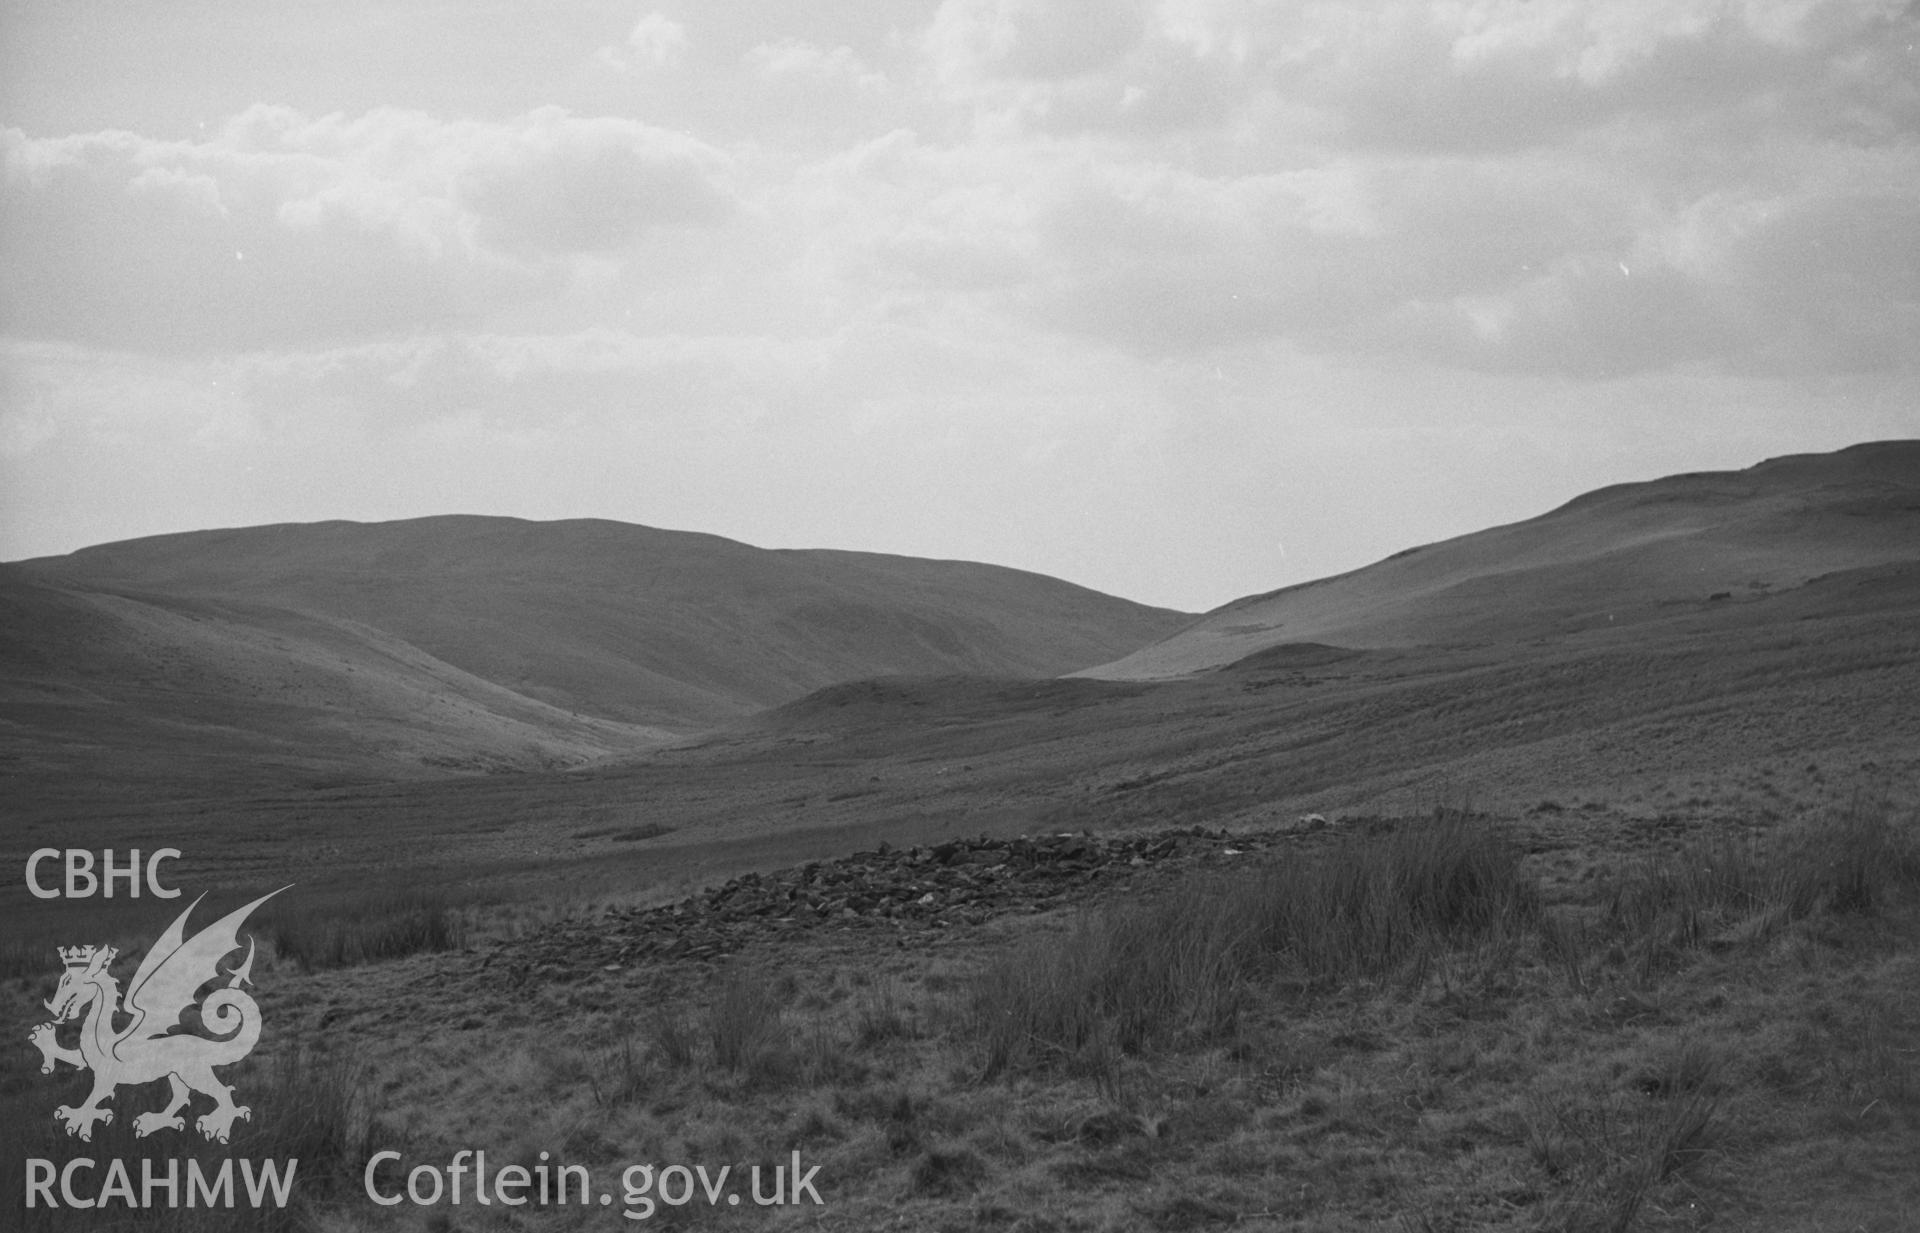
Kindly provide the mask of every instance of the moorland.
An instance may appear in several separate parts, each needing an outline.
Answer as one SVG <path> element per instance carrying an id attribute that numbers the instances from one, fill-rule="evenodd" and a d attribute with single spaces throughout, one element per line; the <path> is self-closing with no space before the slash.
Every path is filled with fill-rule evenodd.
<path id="1" fill-rule="evenodd" d="M 38 847 L 180 848 L 168 876 L 218 908 L 294 883 L 259 919 L 263 1043 L 229 1075 L 261 1111 L 231 1149 L 302 1156 L 293 1228 L 613 1228 L 621 1208 L 377 1207 L 360 1193 L 359 1169 L 376 1149 L 441 1163 L 462 1146 L 529 1163 L 543 1150 L 612 1178 L 624 1163 L 817 1162 L 821 1206 L 657 1206 L 658 1222 L 828 1228 L 1905 1229 L 1920 1214 L 1920 442 L 1888 442 L 1592 492 L 1552 512 L 1195 616 L 1145 608 L 1014 570 L 843 553 L 788 554 L 615 524 L 454 519 L 192 533 L 0 567 L 9 869 Z M 44 902 L 8 877 L 3 978 L 23 1041 L 0 1070 L 11 1162 L 33 1155 L 215 1151 L 105 1126 L 92 1148 L 60 1135 L 50 1113 L 82 1080 L 44 1077 L 24 1039 L 59 973 L 55 945 L 116 942 L 130 962 L 178 909 L 149 900 Z M 663 958 L 645 941 L 668 921 L 726 909 L 749 881 L 834 886 L 837 867 L 908 884 L 755 906 L 718 953 Z M 1126 860 L 1048 865 L 1031 838 L 1066 835 L 1143 841 Z M 2 1200 L 43 1227 L 102 1227 L 98 1213 L 24 1213 L 13 1162 Z M 124 1214 L 154 1227 L 220 1227 L 207 1212 Z M 956 883 L 1014 888 L 943 906 Z"/>

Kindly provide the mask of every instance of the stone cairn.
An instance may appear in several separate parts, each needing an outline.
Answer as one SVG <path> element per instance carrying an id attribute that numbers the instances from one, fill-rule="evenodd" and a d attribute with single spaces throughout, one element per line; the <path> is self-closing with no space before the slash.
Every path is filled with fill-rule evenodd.
<path id="1" fill-rule="evenodd" d="M 890 846 L 770 872 L 745 874 L 677 903 L 645 909 L 611 908 L 592 921 L 562 923 L 524 941 L 534 952 L 513 957 L 539 977 L 564 979 L 596 968 L 611 971 L 639 961 L 711 960 L 739 950 L 753 940 L 805 929 L 935 930 L 982 923 L 1000 915 L 1046 911 L 1099 890 L 1124 886 L 1151 867 L 1171 861 L 1226 860 L 1300 836 L 1296 830 L 1234 833 L 1197 827 L 1140 834 L 1104 836 L 1086 833 L 1032 837 L 959 839 L 901 850 Z"/>

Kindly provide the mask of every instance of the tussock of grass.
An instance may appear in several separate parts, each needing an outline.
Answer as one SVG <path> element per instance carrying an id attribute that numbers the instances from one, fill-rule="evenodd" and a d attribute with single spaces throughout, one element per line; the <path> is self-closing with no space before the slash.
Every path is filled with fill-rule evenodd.
<path id="1" fill-rule="evenodd" d="M 1238 1007 L 1243 932 L 1218 912 L 1183 917 L 1180 901 L 1170 900 L 1147 910 L 1085 916 L 1063 941 L 1052 945 L 1030 944 L 993 962 L 972 989 L 971 1023 L 985 1050 L 984 1070 L 988 1077 L 1032 1061 L 1057 1061 L 1098 1070 L 1109 1065 L 1114 1050 L 1133 1051 L 1188 1031 L 1205 1037 L 1222 1029 Z"/>
<path id="2" fill-rule="evenodd" d="M 1320 860 L 1279 867 L 1244 885 L 1222 908 L 1252 920 L 1256 950 L 1293 965 L 1309 980 L 1330 984 L 1387 973 L 1409 961 L 1441 950 L 1533 927 L 1540 917 L 1539 891 L 1520 871 L 1520 852 L 1492 821 L 1463 811 L 1438 811 L 1431 819 L 1407 823 L 1381 838 L 1355 837 Z"/>
<path id="3" fill-rule="evenodd" d="M 270 940 L 280 956 L 294 961 L 309 970 L 350 966 L 420 953 L 458 949 L 466 944 L 467 928 L 461 913 L 436 891 L 382 891 L 345 903 L 299 906 L 270 903 L 262 911 L 257 924 L 262 937 Z"/>
<path id="4" fill-rule="evenodd" d="M 627 1036 L 599 1068 L 603 1078 L 594 1085 L 595 1102 L 605 1106 L 632 1101 L 666 1075 L 694 1072 L 706 1067 L 741 1081 L 747 1088 L 770 1089 L 852 1082 L 865 1075 L 847 1038 L 819 1019 L 790 1019 L 777 987 L 756 970 L 741 968 L 728 972 L 704 1010 L 660 1009 L 645 1022 L 639 1043 Z"/>
<path id="5" fill-rule="evenodd" d="M 1616 882 L 1607 911 L 1614 930 L 1643 944 L 1690 948 L 1709 943 L 1733 944 L 1763 940 L 1783 926 L 1821 911 L 1860 915 L 1871 914 L 1902 888 L 1920 884 L 1920 846 L 1890 821 L 1887 811 L 1856 806 L 1830 821 L 1801 827 L 1773 841 L 1721 837 L 1694 842 L 1675 855 L 1637 862 Z"/>
<path id="6" fill-rule="evenodd" d="M 983 1050 L 983 1070 L 988 1077 L 1029 1064 L 1057 1062 L 1095 1071 L 1107 1070 L 1115 1055 L 1175 1041 L 1212 1038 L 1230 1027 L 1246 997 L 1248 981 L 1288 973 L 1322 984 L 1382 975 L 1436 950 L 1516 930 L 1539 920 L 1539 895 L 1519 871 L 1518 852 L 1491 823 L 1463 811 L 1442 811 L 1379 837 L 1355 837 L 1321 857 L 1238 877 L 1190 879 L 1154 904 L 1083 916 L 1063 941 L 1029 944 L 993 962 L 975 984 L 967 1019 Z"/>
<path id="7" fill-rule="evenodd" d="M 1563 1098 L 1537 1105 L 1526 1117 L 1526 1143 L 1535 1162 L 1563 1187 L 1558 1201 L 1550 1205 L 1545 1226 L 1575 1233 L 1623 1233 L 1635 1227 L 1648 1196 L 1659 1186 L 1697 1163 L 1713 1150 L 1721 1108 L 1716 1098 L 1698 1093 L 1668 1101 L 1636 1102 L 1624 1097 L 1603 1100 Z"/>
<path id="8" fill-rule="evenodd" d="M 745 972 L 734 971 L 725 982 L 709 1011 L 706 1027 L 714 1061 L 721 1068 L 733 1071 L 748 1071 L 769 1065 L 769 1054 L 776 1052 L 785 1041 L 786 1029 L 780 1007 L 768 994 L 766 983 Z"/>
<path id="9" fill-rule="evenodd" d="M 247 1149 L 257 1157 L 298 1158 L 304 1185 L 346 1185 L 357 1181 L 367 1158 L 380 1147 L 380 1132 L 363 1070 L 353 1059 L 336 1055 L 319 1055 L 297 1046 L 281 1053 L 272 1061 L 260 1115 L 260 1138 Z"/>
<path id="10" fill-rule="evenodd" d="M 697 1055 L 697 1032 L 687 1016 L 676 1008 L 662 1007 L 655 1011 L 647 1024 L 648 1039 L 653 1050 L 667 1066 L 677 1070 L 686 1070 L 694 1065 Z"/>
<path id="11" fill-rule="evenodd" d="M 647 1063 L 644 1050 L 637 1047 L 632 1036 L 624 1036 L 587 1076 L 595 1104 L 603 1109 L 634 1103 L 645 1096 L 656 1077 Z"/>
<path id="12" fill-rule="evenodd" d="M 873 1049 L 890 1040 L 910 1039 L 918 1034 L 911 1007 L 896 982 L 889 981 L 881 986 L 865 990 L 859 1000 L 854 1029 L 853 1044 L 860 1049 Z"/>

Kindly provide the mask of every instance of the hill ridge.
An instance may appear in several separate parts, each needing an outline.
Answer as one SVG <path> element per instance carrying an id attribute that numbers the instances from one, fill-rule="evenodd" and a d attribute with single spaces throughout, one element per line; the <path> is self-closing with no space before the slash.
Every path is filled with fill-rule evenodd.
<path id="1" fill-rule="evenodd" d="M 73 684 L 85 679 L 125 716 L 177 723 L 185 713 L 208 739 L 226 739 L 213 716 L 245 715 L 286 744 L 327 744 L 326 730 L 382 726 L 403 757 L 408 724 L 468 733 L 480 761 L 505 766 L 577 762 L 713 726 L 839 681 L 896 673 L 960 673 L 1045 678 L 1104 661 L 1178 628 L 1191 616 L 1140 605 L 1042 574 L 986 564 L 829 549 L 764 549 L 710 533 L 673 531 L 604 519 L 540 520 L 459 514 L 374 522 L 343 520 L 169 533 L 0 566 L 0 586 L 17 617 L 0 635 L 0 707 L 17 711 L 25 697 L 65 698 L 67 707 L 35 712 L 36 724 L 84 743 L 89 717 Z M 121 665 L 119 676 L 104 680 L 95 667 L 106 660 Z M 461 708 L 514 712 L 481 722 Z M 538 729 L 568 729 L 550 750 Z M 436 704 L 433 681 L 451 692 Z"/>
<path id="2" fill-rule="evenodd" d="M 1920 439 L 1866 442 L 1829 453 L 1782 455 L 1740 470 L 1685 473 L 1595 489 L 1534 517 L 1399 551 L 1361 568 L 1231 600 L 1154 645 L 1077 675 L 1106 679 L 1150 679 L 1186 675 L 1229 663 L 1281 642 L 1317 641 L 1364 648 L 1550 637 L 1665 618 L 1679 605 L 1779 594 L 1827 573 L 1920 560 Z"/>

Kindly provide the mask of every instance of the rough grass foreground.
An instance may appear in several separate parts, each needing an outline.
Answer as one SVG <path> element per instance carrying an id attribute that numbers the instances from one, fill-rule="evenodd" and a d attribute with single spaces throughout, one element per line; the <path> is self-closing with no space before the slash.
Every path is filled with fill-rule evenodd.
<path id="1" fill-rule="evenodd" d="M 355 1036 L 365 1088 L 315 1071 L 320 1140 L 295 1148 L 318 1183 L 296 1221 L 318 1230 L 605 1228 L 628 1224 L 615 1210 L 375 1209 L 354 1192 L 353 1167 L 378 1144 L 427 1162 L 473 1146 L 502 1161 L 531 1162 L 547 1151 L 611 1179 L 631 1163 L 817 1163 L 825 1206 L 766 1211 L 688 1204 L 654 1213 L 663 1226 L 1093 1233 L 1225 1229 L 1447 1231 L 1911 1229 L 1920 1225 L 1920 863 L 1911 822 L 1864 809 L 1761 839 L 1705 839 L 1651 856 L 1581 855 L 1588 876 L 1549 884 L 1493 821 L 1452 812 L 1352 836 L 1313 855 L 1173 883 L 1160 896 L 1036 922 L 1010 944 L 979 936 L 919 950 L 841 935 L 802 936 L 716 971 L 687 965 L 585 973 L 506 1000 L 485 1030 Z M 9 1097 L 39 1137 L 49 1130 L 46 1080 L 21 1081 Z M 242 1085 L 260 1109 L 297 1110 L 262 1069 Z"/>
<path id="2" fill-rule="evenodd" d="M 839 1207 L 820 1226 L 860 1228 L 905 1204 L 904 1228 L 1048 1230 L 1204 1229 L 1587 1230 L 1920 1227 L 1920 1066 L 1920 847 L 1883 812 L 1860 810 L 1763 839 L 1704 838 L 1659 855 L 1599 863 L 1577 894 L 1549 896 L 1498 824 L 1457 811 L 1354 837 L 1318 855 L 1233 874 L 1194 875 L 1152 900 L 1097 909 L 969 964 L 916 973 L 904 963 L 782 979 L 739 965 L 698 1010 L 654 1014 L 633 1024 L 611 1060 L 582 1055 L 597 1142 L 614 1154 L 808 1149 L 835 1179 Z"/>

